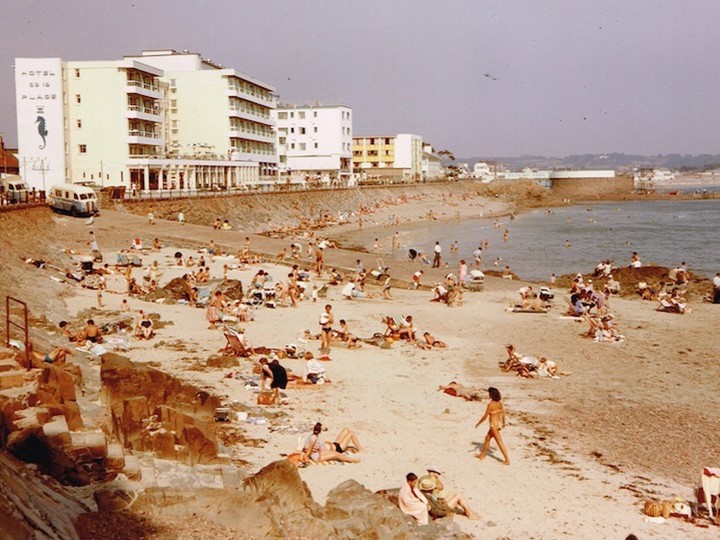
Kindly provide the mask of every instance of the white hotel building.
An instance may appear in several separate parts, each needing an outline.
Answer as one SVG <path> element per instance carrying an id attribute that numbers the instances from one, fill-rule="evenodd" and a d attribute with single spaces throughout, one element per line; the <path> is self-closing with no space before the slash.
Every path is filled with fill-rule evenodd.
<path id="1" fill-rule="evenodd" d="M 142 55 L 115 61 L 66 62 L 58 58 L 17 58 L 15 64 L 20 172 L 32 188 L 47 189 L 53 184 L 64 182 L 92 182 L 103 187 L 120 186 L 139 193 L 212 189 L 245 189 L 249 186 L 271 183 L 277 180 L 274 121 L 271 114 L 276 102 L 274 87 L 233 69 L 225 69 L 193 52 L 144 51 Z"/>
<path id="2" fill-rule="evenodd" d="M 311 183 L 348 185 L 352 175 L 352 111 L 349 107 L 340 105 L 313 106 L 293 105 L 280 105 L 274 112 L 277 124 L 277 138 L 280 174 L 292 183 Z"/>

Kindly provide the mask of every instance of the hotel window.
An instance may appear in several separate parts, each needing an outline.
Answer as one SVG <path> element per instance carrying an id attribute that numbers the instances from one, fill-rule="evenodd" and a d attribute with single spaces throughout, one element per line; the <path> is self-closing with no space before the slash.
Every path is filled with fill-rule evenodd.
<path id="1" fill-rule="evenodd" d="M 75 72 L 75 76 L 76 78 L 80 78 L 80 69 L 77 69 L 76 67 Z"/>
<path id="2" fill-rule="evenodd" d="M 171 87 L 175 87 L 176 85 L 176 79 L 170 79 L 170 85 Z"/>
<path id="3" fill-rule="evenodd" d="M 288 116 L 287 112 L 279 112 L 278 115 L 278 119 L 283 119 L 283 120 L 288 118 Z"/>
<path id="4" fill-rule="evenodd" d="M 313 129 L 313 132 L 316 133 L 318 132 L 318 129 L 316 125 Z"/>
<path id="5" fill-rule="evenodd" d="M 295 128 L 293 127 L 290 128 L 290 133 L 295 133 Z"/>
<path id="6" fill-rule="evenodd" d="M 290 118 L 294 118 L 294 112 L 290 112 Z"/>
<path id="7" fill-rule="evenodd" d="M 78 148 L 80 154 L 84 154 L 87 153 L 87 146 L 84 144 L 80 144 L 79 143 Z"/>
<path id="8" fill-rule="evenodd" d="M 305 113 L 304 111 L 300 111 L 299 113 L 298 111 L 298 118 L 301 119 L 305 119 Z"/>
<path id="9" fill-rule="evenodd" d="M 313 117 L 316 118 L 317 118 L 318 114 L 317 115 L 317 111 L 313 111 Z"/>
<path id="10" fill-rule="evenodd" d="M 303 151 L 306 150 L 306 143 L 300 143 L 299 145 L 299 149 Z"/>
<path id="11" fill-rule="evenodd" d="M 302 134 L 306 134 L 306 128 L 304 127 L 300 127 L 299 129 L 299 133 Z"/>
<path id="12" fill-rule="evenodd" d="M 286 137 L 279 137 L 279 144 L 281 144 L 281 145 L 286 143 Z"/>
<path id="13" fill-rule="evenodd" d="M 76 123 L 77 127 L 77 128 L 81 129 L 82 127 L 82 121 L 81 119 L 77 119 Z"/>
<path id="14" fill-rule="evenodd" d="M 384 144 L 385 144 L 389 145 L 390 143 L 390 138 L 385 138 L 385 140 Z"/>
<path id="15" fill-rule="evenodd" d="M 290 149 L 295 149 L 295 143 L 291 143 L 290 147 L 292 148 Z"/>
<path id="16" fill-rule="evenodd" d="M 314 143 L 314 148 L 317 149 L 318 147 L 318 143 Z"/>
<path id="17" fill-rule="evenodd" d="M 76 94 L 76 103 L 79 104 L 81 103 L 81 96 L 80 94 Z"/>

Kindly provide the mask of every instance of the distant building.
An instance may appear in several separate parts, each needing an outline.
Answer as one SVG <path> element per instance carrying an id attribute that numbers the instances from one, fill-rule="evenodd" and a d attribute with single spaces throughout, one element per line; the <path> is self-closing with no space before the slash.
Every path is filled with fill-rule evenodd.
<path id="1" fill-rule="evenodd" d="M 675 175 L 670 169 L 664 168 L 642 168 L 633 170 L 634 185 L 636 189 L 644 191 L 651 191 L 658 185 L 672 185 L 675 180 Z"/>
<path id="2" fill-rule="evenodd" d="M 294 183 L 314 182 L 324 185 L 347 185 L 350 181 L 352 173 L 352 111 L 350 107 L 339 105 L 310 106 L 285 104 L 278 107 L 274 112 L 277 130 L 278 165 L 281 177 Z"/>
<path id="3" fill-rule="evenodd" d="M 17 158 L 13 152 L 5 148 L 2 136 L 0 134 L 0 174 L 5 175 L 13 174 L 15 175 L 19 174 L 19 163 Z"/>
<path id="4" fill-rule="evenodd" d="M 123 60 L 74 62 L 55 58 L 17 58 L 15 64 L 18 133 L 21 173 L 32 188 L 48 189 L 53 183 L 91 181 L 100 186 L 122 186 L 135 192 L 190 191 L 200 189 L 233 189 L 275 181 L 277 176 L 274 123 L 269 112 L 275 107 L 274 87 L 235 70 L 222 68 L 195 53 L 166 51 L 144 51 L 141 56 L 127 56 Z"/>
<path id="5" fill-rule="evenodd" d="M 560 170 L 551 172 L 549 180 L 551 189 L 560 196 L 575 199 L 589 199 L 612 196 L 620 196 L 632 193 L 634 185 L 633 176 L 629 174 L 617 176 L 614 170 Z"/>
<path id="6" fill-rule="evenodd" d="M 525 167 L 520 171 L 516 172 L 510 171 L 499 171 L 496 175 L 496 179 L 511 180 L 535 180 L 541 182 L 546 182 L 550 179 L 552 171 L 550 170 L 541 170 L 533 169 L 529 167 Z"/>
<path id="7" fill-rule="evenodd" d="M 422 177 L 426 179 L 434 179 L 443 176 L 443 169 L 441 159 L 436 155 L 433 147 L 429 144 L 423 144 L 423 153 L 421 169 Z"/>
<path id="8" fill-rule="evenodd" d="M 420 181 L 422 177 L 422 170 L 423 148 L 421 136 L 410 134 L 398 134 L 394 135 L 358 137 L 353 137 L 353 166 L 354 172 L 362 177 L 396 177 Z"/>

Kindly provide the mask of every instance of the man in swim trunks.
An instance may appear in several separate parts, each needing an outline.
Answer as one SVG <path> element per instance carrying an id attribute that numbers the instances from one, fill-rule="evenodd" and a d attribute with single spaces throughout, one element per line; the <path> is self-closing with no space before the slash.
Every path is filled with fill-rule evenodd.
<path id="1" fill-rule="evenodd" d="M 91 319 L 87 321 L 86 326 L 83 330 L 79 335 L 77 341 L 79 346 L 83 347 L 87 341 L 93 344 L 100 343 L 101 341 L 101 336 L 99 327 L 95 324 L 94 320 Z"/>
<path id="2" fill-rule="evenodd" d="M 33 351 L 33 356 L 35 360 L 49 364 L 56 363 L 61 365 L 65 364 L 67 354 L 74 355 L 74 351 L 63 347 L 55 347 L 50 353 L 44 354 Z"/>

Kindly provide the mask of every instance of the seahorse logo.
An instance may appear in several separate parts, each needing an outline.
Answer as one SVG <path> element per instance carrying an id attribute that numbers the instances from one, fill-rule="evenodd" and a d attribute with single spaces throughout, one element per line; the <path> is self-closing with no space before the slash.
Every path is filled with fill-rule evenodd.
<path id="1" fill-rule="evenodd" d="M 38 148 L 42 150 L 46 145 L 46 137 L 48 133 L 46 129 L 46 123 L 44 117 L 38 115 L 36 122 L 38 125 L 38 132 L 44 143 Z"/>

